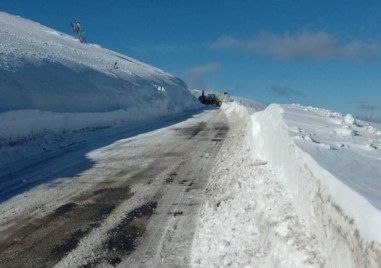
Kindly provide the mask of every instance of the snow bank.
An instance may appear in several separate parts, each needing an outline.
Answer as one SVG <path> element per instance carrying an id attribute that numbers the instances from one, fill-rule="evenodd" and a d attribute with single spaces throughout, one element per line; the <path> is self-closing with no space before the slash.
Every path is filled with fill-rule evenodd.
<path id="1" fill-rule="evenodd" d="M 197 100 L 191 95 L 183 81 L 156 68 L 140 62 L 121 54 L 94 45 L 81 43 L 72 37 L 25 19 L 0 12 L 0 139 L 4 141 L 39 133 L 48 130 L 59 130 L 109 124 L 114 121 L 134 122 L 181 112 L 199 107 Z"/>
<path id="2" fill-rule="evenodd" d="M 231 100 L 236 102 L 243 106 L 251 113 L 258 111 L 260 111 L 266 108 L 266 105 L 263 104 L 250 99 L 240 97 L 235 96 L 231 98 Z"/>
<path id="3" fill-rule="evenodd" d="M 288 268 L 323 267 L 325 262 L 320 250 L 319 242 L 310 235 L 306 227 L 296 213 L 290 194 L 287 192 L 285 182 L 279 178 L 277 171 L 269 168 L 265 161 L 257 159 L 252 159 L 247 141 L 247 126 L 250 117 L 247 108 L 237 102 L 223 104 L 222 108 L 229 121 L 229 131 L 220 150 L 211 174 L 206 191 L 206 201 L 200 210 L 198 225 L 195 234 L 192 250 L 191 267 L 253 267 L 270 268 L 277 267 Z"/>
<path id="4" fill-rule="evenodd" d="M 381 263 L 381 212 L 371 202 L 377 202 L 373 197 L 381 192 L 372 190 L 377 186 L 376 180 L 372 180 L 373 184 L 356 188 L 357 183 L 361 184 L 362 179 L 367 177 L 369 170 L 358 168 L 366 163 L 366 159 L 371 162 L 377 160 L 362 155 L 363 151 L 348 151 L 348 147 L 354 144 L 359 145 L 358 141 L 349 142 L 345 139 L 350 139 L 345 131 L 340 133 L 341 137 L 334 136 L 334 128 L 341 124 L 353 124 L 354 120 L 349 115 L 344 118 L 340 115 L 319 109 L 314 109 L 296 106 L 288 106 L 270 105 L 266 110 L 256 113 L 251 117 L 250 138 L 251 148 L 255 156 L 268 161 L 272 165 L 280 169 L 300 215 L 306 219 L 312 232 L 324 245 L 324 255 L 328 256 L 327 267 L 379 267 Z M 363 173 L 363 177 L 358 177 L 354 182 L 348 174 L 352 173 L 354 168 Z M 331 144 L 332 140 L 336 142 L 341 141 L 349 146 L 340 147 Z M 377 170 L 370 172 L 379 179 L 381 172 Z M 318 161 L 327 158 L 323 167 Z M 359 194 L 359 189 L 365 190 Z"/>

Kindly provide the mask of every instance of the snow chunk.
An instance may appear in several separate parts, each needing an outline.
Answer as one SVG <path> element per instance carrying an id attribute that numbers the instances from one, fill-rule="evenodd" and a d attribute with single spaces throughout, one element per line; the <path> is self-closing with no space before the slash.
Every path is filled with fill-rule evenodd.
<path id="1" fill-rule="evenodd" d="M 344 118 L 344 122 L 349 125 L 353 125 L 355 123 L 355 119 L 354 118 L 351 114 L 347 114 Z"/>
<path id="2" fill-rule="evenodd" d="M 348 128 L 336 128 L 334 131 L 335 134 L 339 136 L 346 137 L 350 137 L 354 136 L 354 131 Z"/>
<path id="3" fill-rule="evenodd" d="M 165 92 L 166 91 L 164 87 L 162 86 L 160 86 L 156 85 L 157 90 L 160 92 Z"/>

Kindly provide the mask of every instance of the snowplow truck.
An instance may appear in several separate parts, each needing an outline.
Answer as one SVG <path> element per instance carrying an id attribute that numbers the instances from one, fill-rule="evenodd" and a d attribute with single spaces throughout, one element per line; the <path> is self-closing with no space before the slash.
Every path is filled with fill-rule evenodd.
<path id="1" fill-rule="evenodd" d="M 199 101 L 204 104 L 209 106 L 210 105 L 215 105 L 218 107 L 220 107 L 222 104 L 221 96 L 226 95 L 227 93 L 227 92 L 216 94 L 211 94 L 205 95 L 204 90 L 202 90 L 202 94 L 199 98 Z"/>

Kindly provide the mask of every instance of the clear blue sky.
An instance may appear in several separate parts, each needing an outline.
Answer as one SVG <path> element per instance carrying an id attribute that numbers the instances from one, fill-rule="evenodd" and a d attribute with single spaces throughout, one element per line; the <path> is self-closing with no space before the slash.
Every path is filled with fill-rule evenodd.
<path id="1" fill-rule="evenodd" d="M 228 91 L 232 94 L 250 98 L 265 103 L 298 103 L 332 109 L 343 113 L 350 112 L 356 114 L 369 115 L 372 111 L 381 115 L 381 1 L 327 0 L 316 1 L 302 0 L 194 0 L 190 1 L 176 0 L 70 0 L 63 1 L 52 0 L 0 0 L 0 10 L 36 21 L 54 29 L 71 34 L 69 23 L 74 19 L 80 20 L 88 41 L 125 54 L 167 71 L 185 80 L 190 87 L 205 88 L 221 91 Z"/>

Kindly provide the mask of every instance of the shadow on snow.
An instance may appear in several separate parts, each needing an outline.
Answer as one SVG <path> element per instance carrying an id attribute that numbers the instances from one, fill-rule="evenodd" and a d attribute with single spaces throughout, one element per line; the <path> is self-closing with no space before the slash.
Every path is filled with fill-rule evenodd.
<path id="1" fill-rule="evenodd" d="M 87 153 L 106 146 L 110 145 L 119 140 L 128 138 L 181 122 L 194 116 L 203 110 L 195 110 L 197 111 L 176 115 L 172 115 L 143 122 L 122 130 L 104 134 L 98 140 L 91 140 L 58 150 L 37 155 L 30 158 L 13 163 L 5 167 L 6 172 L 0 175 L 0 203 L 42 184 L 50 182 L 47 187 L 55 187 L 63 181 L 58 181 L 54 182 L 54 180 L 67 177 L 70 178 L 79 176 L 80 174 L 94 166 L 95 162 L 87 157 Z"/>

